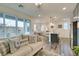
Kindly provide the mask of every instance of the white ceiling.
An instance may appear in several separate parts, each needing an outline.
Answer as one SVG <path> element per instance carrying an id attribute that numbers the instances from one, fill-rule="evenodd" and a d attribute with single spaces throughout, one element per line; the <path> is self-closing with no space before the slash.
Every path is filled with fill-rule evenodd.
<path id="1" fill-rule="evenodd" d="M 41 6 L 40 12 L 39 10 L 38 10 L 34 3 L 25 3 L 21 4 L 25 7 L 21 8 L 19 8 L 18 5 L 20 4 L 14 3 L 3 3 L 5 4 L 0 4 L 0 5 L 4 5 L 4 6 L 12 8 L 16 10 L 24 13 L 33 17 L 34 18 L 39 18 L 38 15 L 38 14 L 42 15 L 40 17 L 42 18 L 47 17 L 51 17 L 49 16 L 54 17 L 54 16 L 61 17 L 70 17 L 71 16 L 74 9 L 76 5 L 75 3 L 43 3 Z M 65 7 L 68 9 L 64 11 L 63 12 L 62 8 Z"/>

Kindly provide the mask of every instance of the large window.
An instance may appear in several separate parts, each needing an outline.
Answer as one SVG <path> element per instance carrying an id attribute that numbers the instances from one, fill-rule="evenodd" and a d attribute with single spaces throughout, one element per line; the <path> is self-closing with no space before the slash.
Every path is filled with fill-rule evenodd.
<path id="1" fill-rule="evenodd" d="M 8 26 L 15 27 L 16 25 L 16 21 L 13 19 L 8 19 L 6 18 L 5 22 L 6 26 Z"/>
<path id="2" fill-rule="evenodd" d="M 31 32 L 30 27 L 30 21 L 26 20 L 25 21 L 25 34 L 30 34 L 30 30 Z"/>
<path id="3" fill-rule="evenodd" d="M 12 16 L 6 15 L 5 16 L 5 22 L 6 34 L 5 32 L 6 36 L 7 37 L 11 37 L 16 35 L 16 18 Z"/>
<path id="4" fill-rule="evenodd" d="M 34 32 L 36 32 L 37 31 L 36 26 L 36 24 L 34 24 Z"/>
<path id="5" fill-rule="evenodd" d="M 0 25 L 3 25 L 3 14 L 0 14 Z"/>
<path id="6" fill-rule="evenodd" d="M 21 19 L 18 18 L 17 24 L 18 30 L 17 28 L 18 32 L 18 35 L 20 35 L 24 33 L 24 21 L 25 20 Z"/>
<path id="7" fill-rule="evenodd" d="M 15 27 L 16 25 L 16 21 L 15 17 L 7 15 L 5 17 L 5 26 L 11 27 Z"/>
<path id="8" fill-rule="evenodd" d="M 44 25 L 42 24 L 41 28 L 41 32 L 44 32 L 46 30 Z"/>
<path id="9" fill-rule="evenodd" d="M 48 30 L 45 24 L 42 24 L 41 27 L 41 32 L 46 32 Z"/>
<path id="10" fill-rule="evenodd" d="M 0 17 L 0 25 L 4 24 L 3 23 L 3 17 Z"/>
<path id="11" fill-rule="evenodd" d="M 0 17 L 0 36 L 1 38 L 4 37 L 4 25 L 3 18 L 3 14 L 1 12 Z"/>
<path id="12" fill-rule="evenodd" d="M 46 32 L 47 30 L 47 28 L 45 24 L 41 23 L 35 23 L 34 26 L 34 32 Z"/>
<path id="13" fill-rule="evenodd" d="M 64 25 L 64 29 L 67 30 L 71 27 L 70 26 L 69 23 L 65 22 Z"/>
<path id="14" fill-rule="evenodd" d="M 31 28 L 30 27 L 30 23 L 32 23 L 28 20 L 23 19 L 13 16 L 6 14 L 0 13 L 0 38 L 8 37 L 12 37 L 18 35 L 26 34 L 30 34 Z"/>
<path id="15" fill-rule="evenodd" d="M 18 21 L 18 27 L 19 27 L 23 28 L 24 26 L 24 22 L 19 20 Z"/>

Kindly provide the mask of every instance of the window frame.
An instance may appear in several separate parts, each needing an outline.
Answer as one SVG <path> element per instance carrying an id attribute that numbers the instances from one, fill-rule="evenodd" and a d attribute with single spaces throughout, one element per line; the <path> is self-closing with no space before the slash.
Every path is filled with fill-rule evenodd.
<path id="1" fill-rule="evenodd" d="M 7 27 L 6 24 L 6 19 L 11 20 L 16 20 L 14 21 L 15 23 L 14 24 L 16 25 L 10 26 L 8 27 L 13 27 L 14 26 L 15 27 L 16 37 L 18 34 L 18 20 L 20 19 L 22 19 L 23 23 L 23 27 L 22 25 L 23 29 L 23 31 L 21 35 L 24 34 L 25 34 L 25 22 L 26 19 L 28 24 L 29 22 L 29 27 L 28 25 L 29 29 L 29 32 L 28 30 L 30 36 L 31 30 L 31 20 L 27 19 L 23 18 L 25 19 L 21 18 L 19 18 L 16 16 L 10 14 L 0 13 L 1 14 L 3 15 L 3 22 L 4 26 L 3 24 L 4 28 L 3 31 L 4 29 L 4 35 L 3 39 L 4 37 L 7 38 L 6 33 L 7 33 L 6 28 Z M 6 14 L 8 16 L 12 16 L 13 18 L 12 19 L 7 17 L 6 18 Z M 27 36 L 29 34 L 27 33 L 26 33 Z M 21 21 L 22 20 L 20 20 L 20 21 Z M 13 31 L 13 30 L 12 29 L 12 31 Z"/>

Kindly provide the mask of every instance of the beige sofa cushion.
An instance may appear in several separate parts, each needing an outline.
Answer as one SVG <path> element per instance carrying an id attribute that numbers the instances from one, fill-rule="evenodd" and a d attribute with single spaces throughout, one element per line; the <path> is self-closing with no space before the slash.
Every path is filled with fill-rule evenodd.
<path id="1" fill-rule="evenodd" d="M 22 47 L 15 52 L 16 53 L 11 54 L 11 56 L 25 56 L 32 52 L 33 51 L 32 47 L 28 46 L 24 46 Z"/>
<path id="2" fill-rule="evenodd" d="M 14 38 L 9 39 L 10 51 L 12 53 L 16 52 L 20 47 L 20 39 L 16 37 Z"/>
<path id="3" fill-rule="evenodd" d="M 1 40 L 0 43 L 0 51 L 1 55 L 6 55 L 10 50 L 9 49 L 9 45 L 7 41 L 5 40 Z"/>
<path id="4" fill-rule="evenodd" d="M 8 54 L 7 56 L 32 56 L 41 49 L 43 45 L 42 46 L 42 42 L 37 42 L 39 43 L 34 43 L 24 46 L 20 47 L 17 51 L 12 54 Z"/>
<path id="5" fill-rule="evenodd" d="M 32 52 L 28 54 L 28 56 L 32 56 L 36 53 L 42 48 L 43 48 L 43 46 L 42 42 L 36 42 L 38 43 L 33 43 L 28 45 L 31 46 L 33 50 Z"/>

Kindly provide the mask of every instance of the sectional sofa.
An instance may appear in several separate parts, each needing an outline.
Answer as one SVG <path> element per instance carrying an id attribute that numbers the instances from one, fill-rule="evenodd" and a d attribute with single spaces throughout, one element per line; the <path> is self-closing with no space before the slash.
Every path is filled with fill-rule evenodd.
<path id="1" fill-rule="evenodd" d="M 22 35 L 20 36 L 12 37 L 10 38 L 0 39 L 0 55 L 3 56 L 32 56 L 36 54 L 39 50 L 43 48 L 43 40 L 47 38 L 46 37 L 40 36 L 39 35 L 31 36 Z"/>

